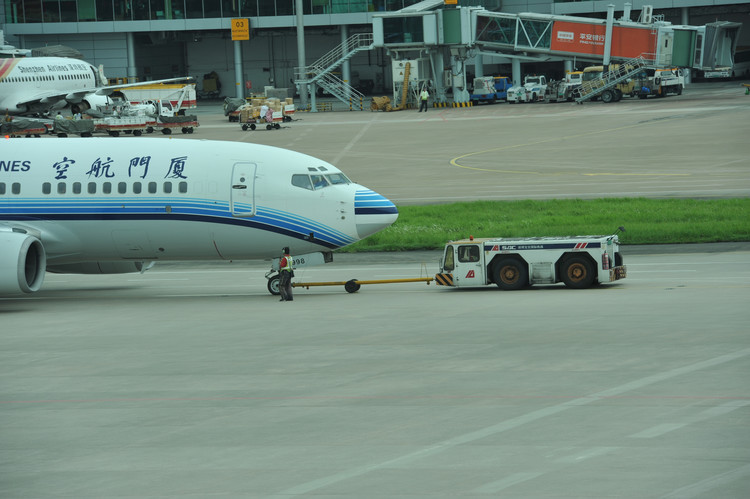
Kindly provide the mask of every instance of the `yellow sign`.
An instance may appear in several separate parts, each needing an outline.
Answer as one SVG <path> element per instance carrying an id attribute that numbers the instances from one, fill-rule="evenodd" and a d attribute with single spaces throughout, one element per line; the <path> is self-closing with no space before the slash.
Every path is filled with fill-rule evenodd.
<path id="1" fill-rule="evenodd" d="M 245 18 L 233 18 L 231 21 L 231 38 L 233 41 L 246 40 L 250 40 L 250 26 L 249 19 Z"/>
<path id="2" fill-rule="evenodd" d="M 457 0 L 444 0 L 444 4 L 447 5 L 457 5 Z"/>

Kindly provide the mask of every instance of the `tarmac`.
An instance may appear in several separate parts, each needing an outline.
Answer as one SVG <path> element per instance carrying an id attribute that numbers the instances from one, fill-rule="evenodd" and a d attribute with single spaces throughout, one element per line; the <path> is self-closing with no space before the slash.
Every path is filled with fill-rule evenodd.
<path id="1" fill-rule="evenodd" d="M 750 243 L 623 247 L 627 279 L 581 291 L 554 284 L 505 293 L 494 287 L 454 289 L 419 283 L 367 285 L 351 295 L 341 287 L 294 288 L 295 301 L 282 303 L 268 293 L 264 276 L 270 262 L 161 263 L 142 275 L 48 275 L 43 290 L 31 296 L 0 301 L 0 498 L 165 498 L 169 497 L 356 498 L 747 498 L 750 487 Z M 202 127 L 184 138 L 250 141 L 293 148 L 338 164 L 349 176 L 401 204 L 466 199 L 626 196 L 683 197 L 733 197 L 750 195 L 746 142 L 750 101 L 736 82 L 692 85 L 681 97 L 617 103 L 497 105 L 416 113 L 303 113 L 280 130 L 245 132 L 219 114 L 219 103 L 197 109 Z M 298 270 L 296 281 L 427 277 L 437 271 L 440 252 L 403 253 L 336 254 L 333 264 Z"/>

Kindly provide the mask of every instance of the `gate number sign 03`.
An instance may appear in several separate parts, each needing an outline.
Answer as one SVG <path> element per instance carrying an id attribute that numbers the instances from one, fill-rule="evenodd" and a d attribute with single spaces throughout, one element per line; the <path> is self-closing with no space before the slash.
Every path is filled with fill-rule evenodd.
<path id="1" fill-rule="evenodd" d="M 249 19 L 245 18 L 234 18 L 231 22 L 231 37 L 233 41 L 249 40 Z"/>

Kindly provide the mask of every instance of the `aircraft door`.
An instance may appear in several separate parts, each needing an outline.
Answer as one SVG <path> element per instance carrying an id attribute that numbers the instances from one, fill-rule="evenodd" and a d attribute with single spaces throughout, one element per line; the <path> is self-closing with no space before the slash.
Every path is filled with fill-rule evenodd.
<path id="1" fill-rule="evenodd" d="M 253 163 L 239 162 L 234 164 L 232 176 L 230 207 L 233 216 L 238 217 L 252 217 L 256 215 L 255 192 L 255 185 L 257 164 Z"/>
<path id="2" fill-rule="evenodd" d="M 456 250 L 454 257 L 455 267 L 453 271 L 454 285 L 461 286 L 485 285 L 485 280 L 482 259 L 481 244 L 460 244 L 455 246 Z"/>

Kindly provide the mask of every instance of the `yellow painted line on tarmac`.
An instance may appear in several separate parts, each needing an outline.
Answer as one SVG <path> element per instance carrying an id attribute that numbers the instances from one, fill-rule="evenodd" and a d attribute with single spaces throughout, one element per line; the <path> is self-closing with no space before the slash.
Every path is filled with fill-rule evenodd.
<path id="1" fill-rule="evenodd" d="M 450 160 L 450 165 L 469 170 L 497 173 L 524 174 L 531 175 L 549 175 L 553 176 L 562 175 L 572 175 L 595 176 L 601 175 L 620 176 L 691 176 L 691 174 L 685 173 L 598 173 L 552 172 L 548 173 L 533 171 L 505 170 L 500 170 L 468 166 L 460 164 L 458 161 L 468 157 L 495 152 L 519 148 L 530 147 L 560 141 L 613 132 L 636 127 L 642 127 L 644 123 L 629 125 L 615 128 L 559 137 L 543 140 L 521 144 L 515 144 L 468 153 L 457 157 Z M 659 120 L 660 124 L 676 118 L 668 118 L 670 119 Z"/>

